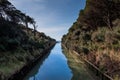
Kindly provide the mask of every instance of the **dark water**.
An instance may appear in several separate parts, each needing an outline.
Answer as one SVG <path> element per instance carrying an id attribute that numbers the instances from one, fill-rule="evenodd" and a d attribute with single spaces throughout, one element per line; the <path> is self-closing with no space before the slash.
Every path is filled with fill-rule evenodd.
<path id="1" fill-rule="evenodd" d="M 33 69 L 26 77 L 24 80 L 97 80 L 93 78 L 91 75 L 87 70 L 77 55 L 73 54 L 70 53 L 65 50 L 62 50 L 61 48 L 61 44 L 59 43 L 57 44 L 56 44 L 54 48 L 52 50 L 49 55 L 45 56 L 44 59 L 39 62 Z M 64 51 L 64 55 L 63 53 Z"/>
<path id="2" fill-rule="evenodd" d="M 66 58 L 62 52 L 61 48 L 61 44 L 59 43 L 57 44 L 56 44 L 52 51 L 51 50 L 50 55 L 46 56 L 46 57 L 45 61 L 43 58 L 43 61 L 39 62 L 27 76 L 25 79 L 26 80 L 71 80 L 72 76 L 72 74 L 71 70 L 68 65 L 67 63 L 67 59 Z"/>

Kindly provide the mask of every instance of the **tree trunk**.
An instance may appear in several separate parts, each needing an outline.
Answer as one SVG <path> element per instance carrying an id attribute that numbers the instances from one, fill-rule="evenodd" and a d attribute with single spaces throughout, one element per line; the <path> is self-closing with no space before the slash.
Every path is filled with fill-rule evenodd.
<path id="1" fill-rule="evenodd" d="M 34 30 L 34 38 L 35 40 L 36 32 L 36 28 L 35 24 L 33 24 Z"/>
<path id="2" fill-rule="evenodd" d="M 108 24 L 109 29 L 113 31 L 113 30 L 112 26 L 113 28 L 112 22 L 108 17 L 107 22 L 107 26 Z"/>
<path id="3" fill-rule="evenodd" d="M 105 22 L 110 30 L 113 31 L 112 27 L 113 27 L 112 21 L 111 21 L 109 13 L 107 15 L 103 17 L 104 22 Z"/>
<path id="4" fill-rule="evenodd" d="M 28 23 L 26 19 L 25 24 L 27 31 L 28 35 L 29 34 L 28 27 Z"/>
<path id="5" fill-rule="evenodd" d="M 113 31 L 112 26 L 113 28 L 112 22 L 110 18 L 110 14 L 108 12 L 107 19 L 107 24 L 110 30 Z"/>
<path id="6" fill-rule="evenodd" d="M 28 24 L 26 20 L 25 23 L 26 28 L 28 28 Z"/>

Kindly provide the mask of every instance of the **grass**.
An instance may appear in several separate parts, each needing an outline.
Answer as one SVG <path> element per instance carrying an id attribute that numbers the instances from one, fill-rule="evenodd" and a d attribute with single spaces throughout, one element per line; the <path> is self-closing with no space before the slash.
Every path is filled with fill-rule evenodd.
<path id="1" fill-rule="evenodd" d="M 21 68 L 22 68 L 25 63 L 24 62 L 16 61 L 17 62 L 13 62 L 8 64 L 4 64 L 0 65 L 0 72 L 6 76 L 9 76 L 17 71 Z"/>
<path id="2" fill-rule="evenodd" d="M 71 68 L 73 75 L 72 79 L 70 80 L 79 80 L 77 79 L 82 80 L 95 80 L 91 74 L 92 73 L 89 73 L 85 66 L 83 61 L 82 61 L 78 55 L 64 49 L 64 53 L 67 58 L 69 67 Z"/>
<path id="3" fill-rule="evenodd" d="M 76 28 L 73 32 L 69 32 L 68 34 L 64 36 L 62 40 L 63 40 L 62 42 L 67 48 L 71 50 L 75 50 L 80 54 L 84 54 L 83 56 L 98 67 L 105 73 L 109 74 L 112 77 L 116 76 L 114 75 L 119 75 L 118 77 L 120 78 L 120 74 L 116 72 L 120 72 L 119 67 L 120 69 L 120 26 L 119 22 L 120 24 L 120 20 L 119 18 L 115 24 L 114 22 L 113 31 L 109 30 L 108 27 L 105 26 L 101 27 L 97 27 L 99 28 L 94 31 L 93 30 L 89 31 L 82 31 L 82 29 L 80 30 L 80 34 L 78 35 L 74 35 L 75 32 L 79 30 L 79 28 Z M 78 38 L 76 41 L 75 37 L 79 37 Z M 74 26 L 73 27 L 74 29 Z M 69 38 L 71 39 L 68 39 Z M 118 71 L 115 71 L 116 70 Z"/>
<path id="4" fill-rule="evenodd" d="M 34 59 L 36 55 L 39 55 L 40 54 L 39 50 L 34 50 L 32 54 L 28 51 L 23 50 L 25 49 L 20 48 L 18 49 L 14 52 L 7 52 L 3 53 L 5 52 L 1 53 L 4 55 L 1 55 L 0 60 L 0 73 L 4 74 L 1 76 L 6 77 L 7 77 L 16 72 L 17 71 L 18 71 L 29 61 Z"/>

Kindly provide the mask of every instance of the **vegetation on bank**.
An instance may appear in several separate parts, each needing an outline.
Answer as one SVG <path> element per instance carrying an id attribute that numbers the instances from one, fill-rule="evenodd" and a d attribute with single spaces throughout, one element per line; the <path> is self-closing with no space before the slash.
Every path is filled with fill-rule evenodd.
<path id="1" fill-rule="evenodd" d="M 79 16 L 77 20 L 72 26 L 67 34 L 63 36 L 62 41 L 63 44 L 70 50 L 74 50 L 78 52 L 82 57 L 84 57 L 91 62 L 96 66 L 104 73 L 108 74 L 109 75 L 116 80 L 119 80 L 120 78 L 120 0 L 86 0 L 86 6 L 84 10 L 81 10 Z"/>
<path id="2" fill-rule="evenodd" d="M 54 45 L 56 41 L 48 36 L 47 36 L 43 33 L 38 32 L 36 29 L 36 23 L 34 19 L 18 10 L 7 0 L 0 0 L 0 80 L 2 80 L 6 79 L 10 76 L 16 72 L 17 72 L 24 66 L 28 63 L 36 58 L 41 55 L 42 55 L 41 53 L 45 50 L 49 48 L 53 45 Z M 31 23 L 33 25 L 33 29 L 32 29 L 28 27 Z"/>
<path id="3" fill-rule="evenodd" d="M 79 58 L 78 54 L 75 54 L 65 48 L 65 46 L 63 46 L 63 52 L 67 58 L 67 62 L 69 66 L 72 71 L 73 75 L 71 79 L 72 80 L 99 80 L 94 76 L 93 76 L 91 72 L 89 72 L 91 71 L 87 69 L 85 64 L 84 63 L 83 61 L 82 63 L 80 56 Z"/>

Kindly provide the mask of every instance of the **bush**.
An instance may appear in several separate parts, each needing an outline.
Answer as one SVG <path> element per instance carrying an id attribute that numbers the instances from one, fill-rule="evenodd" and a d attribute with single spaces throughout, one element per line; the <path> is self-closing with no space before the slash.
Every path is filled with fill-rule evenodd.
<path id="1" fill-rule="evenodd" d="M 80 31 L 76 31 L 78 32 L 75 32 L 75 36 L 79 36 L 80 35 Z"/>
<path id="2" fill-rule="evenodd" d="M 83 37 L 84 40 L 86 41 L 91 40 L 91 35 L 87 34 L 86 33 Z"/>
<path id="3" fill-rule="evenodd" d="M 104 42 L 105 40 L 105 36 L 101 33 L 94 33 L 92 36 L 92 40 L 98 42 Z"/>
<path id="4" fill-rule="evenodd" d="M 100 35 L 96 36 L 97 43 L 98 42 L 104 42 L 105 38 L 104 39 L 104 35 Z"/>
<path id="5" fill-rule="evenodd" d="M 36 42 L 35 45 L 36 48 L 39 48 L 44 49 L 44 46 L 45 44 L 41 42 Z"/>
<path id="6" fill-rule="evenodd" d="M 1 43 L 0 47 L 0 51 L 5 51 L 6 50 L 5 45 L 4 47 Z"/>
<path id="7" fill-rule="evenodd" d="M 82 49 L 86 56 L 89 52 L 89 49 L 85 47 L 82 48 Z"/>
<path id="8" fill-rule="evenodd" d="M 120 40 L 120 34 L 116 34 L 115 37 L 116 39 Z"/>
<path id="9" fill-rule="evenodd" d="M 120 49 L 120 45 L 119 44 L 116 44 L 112 45 L 112 46 L 115 51 L 118 51 Z"/>

